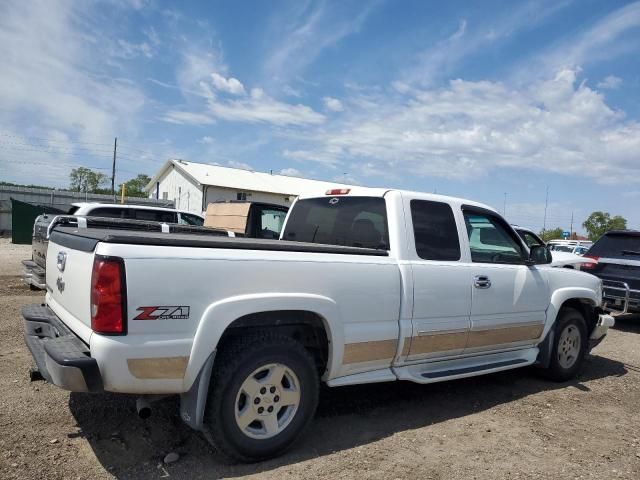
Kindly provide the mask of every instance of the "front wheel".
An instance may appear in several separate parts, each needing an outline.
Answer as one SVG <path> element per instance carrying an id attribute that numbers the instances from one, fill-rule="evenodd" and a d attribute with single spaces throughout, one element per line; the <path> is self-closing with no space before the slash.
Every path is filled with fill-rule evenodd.
<path id="1" fill-rule="evenodd" d="M 587 350 L 588 343 L 586 326 L 583 316 L 579 311 L 572 308 L 565 308 L 561 312 L 556 324 L 554 342 L 549 366 L 544 372 L 545 376 L 556 381 L 566 381 L 576 376 L 579 372 L 582 366 Z"/>
<path id="2" fill-rule="evenodd" d="M 204 421 L 208 438 L 221 453 L 233 460 L 248 461 L 257 461 L 275 456 L 283 452 L 292 445 L 312 419 L 318 402 L 319 381 L 314 360 L 301 344 L 287 337 L 267 333 L 248 337 L 239 337 L 231 339 L 222 346 L 215 362 L 218 366 L 214 368 Z"/>

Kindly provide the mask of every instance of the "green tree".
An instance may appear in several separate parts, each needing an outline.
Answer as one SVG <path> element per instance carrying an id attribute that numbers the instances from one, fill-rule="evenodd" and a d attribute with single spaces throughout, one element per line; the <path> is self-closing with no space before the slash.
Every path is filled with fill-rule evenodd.
<path id="1" fill-rule="evenodd" d="M 539 233 L 539 235 L 541 238 L 545 243 L 551 240 L 558 239 L 562 239 L 563 237 L 562 232 L 563 234 L 563 229 L 559 227 L 556 228 L 548 230 L 544 230 Z"/>
<path id="2" fill-rule="evenodd" d="M 612 230 L 627 229 L 627 222 L 625 218 L 617 215 L 612 218 L 608 212 L 596 211 L 591 213 L 582 225 L 587 232 L 590 240 L 595 241 L 606 232 Z"/>
<path id="3" fill-rule="evenodd" d="M 88 168 L 84 167 L 73 168 L 70 174 L 70 190 L 73 191 L 87 193 L 101 193 L 105 190 L 100 188 L 102 186 L 107 183 L 108 177 L 104 174 L 99 172 L 95 172 Z"/>
<path id="4" fill-rule="evenodd" d="M 148 195 L 144 189 L 151 179 L 148 175 L 144 174 L 138 174 L 135 178 L 131 179 L 124 183 L 126 188 L 125 193 L 126 196 L 137 197 L 141 197 L 146 198 Z M 118 192 L 121 192 L 122 183 L 119 188 Z"/>

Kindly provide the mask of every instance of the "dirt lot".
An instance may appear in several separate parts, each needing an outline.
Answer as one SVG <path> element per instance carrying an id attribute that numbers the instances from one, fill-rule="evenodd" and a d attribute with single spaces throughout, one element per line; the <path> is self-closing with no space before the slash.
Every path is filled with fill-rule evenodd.
<path id="1" fill-rule="evenodd" d="M 22 340 L 21 306 L 42 300 L 42 294 L 32 292 L 19 281 L 20 260 L 29 256 L 29 247 L 10 245 L 6 239 L 0 239 L 0 436 L 0 478 L 212 478 L 245 476 L 259 478 L 377 478 L 381 479 L 590 478 L 640 478 L 640 318 L 621 321 L 604 342 L 592 352 L 579 379 L 567 384 L 553 384 L 538 378 L 528 369 L 451 382 L 422 386 L 403 382 L 323 390 L 319 411 L 311 428 L 293 451 L 277 460 L 251 465 L 230 465 L 222 463 L 201 436 L 183 425 L 178 416 L 178 403 L 174 398 L 158 402 L 151 419 L 142 422 L 136 415 L 133 397 L 112 394 L 92 395 L 68 393 L 43 382 L 30 383 L 27 373 L 32 360 Z M 180 460 L 164 466 L 161 459 L 169 452 L 179 452 Z"/>

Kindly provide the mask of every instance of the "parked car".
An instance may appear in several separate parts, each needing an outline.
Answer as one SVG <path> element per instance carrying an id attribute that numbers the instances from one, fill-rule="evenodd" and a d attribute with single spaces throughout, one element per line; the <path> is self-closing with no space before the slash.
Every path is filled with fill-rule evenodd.
<path id="1" fill-rule="evenodd" d="M 583 240 L 556 239 L 548 241 L 548 245 L 553 252 L 555 250 L 573 253 L 579 253 L 574 250 L 579 247 L 585 248 L 589 248 L 593 245 L 593 241 Z"/>
<path id="2" fill-rule="evenodd" d="M 73 203 L 68 215 L 88 217 L 116 218 L 126 220 L 137 220 L 159 222 L 184 225 L 203 226 L 204 217 L 193 213 L 167 208 L 139 205 L 83 203 Z M 32 242 L 32 259 L 21 261 L 24 267 L 23 280 L 33 290 L 45 289 L 46 269 L 46 256 L 50 223 L 56 218 L 56 214 L 44 214 L 37 217 L 34 223 Z"/>
<path id="3" fill-rule="evenodd" d="M 580 271 L 547 267 L 551 259 L 545 246 L 526 247 L 517 234 L 494 209 L 475 202 L 443 196 L 393 190 L 356 188 L 329 190 L 325 195 L 299 197 L 288 214 L 280 240 L 196 236 L 185 234 L 119 232 L 116 238 L 101 228 L 54 226 L 48 246 L 46 303 L 24 307 L 25 339 L 40 372 L 46 380 L 70 391 L 134 393 L 141 396 L 137 402 L 139 413 L 147 417 L 154 394 L 180 394 L 180 416 L 188 425 L 203 432 L 221 453 L 238 460 L 253 461 L 276 456 L 291 446 L 314 417 L 321 382 L 331 387 L 398 380 L 429 383 L 536 365 L 550 378 L 562 382 L 577 375 L 586 353 L 603 339 L 614 318 L 601 312 L 601 281 Z"/>
<path id="4" fill-rule="evenodd" d="M 552 259 L 551 266 L 578 269 L 584 263 L 590 262 L 592 260 L 586 260 L 576 253 L 573 252 L 578 249 L 586 249 L 586 247 L 575 246 L 573 247 L 561 247 L 564 248 L 569 248 L 569 250 L 564 250 L 556 245 L 555 249 L 550 248 Z M 536 245 L 545 245 L 545 242 L 535 233 L 531 230 L 516 225 L 512 225 L 515 230 L 529 248 Z"/>
<path id="5" fill-rule="evenodd" d="M 581 269 L 594 275 L 603 280 L 604 293 L 603 294 L 607 309 L 617 314 L 634 313 L 640 313 L 640 231 L 626 230 L 610 231 L 601 236 L 583 257 L 592 261 L 584 264 Z"/>
<path id="6" fill-rule="evenodd" d="M 205 226 L 223 229 L 233 232 L 237 236 L 255 238 L 278 239 L 289 207 L 275 204 L 243 201 L 234 201 L 230 202 L 217 202 L 209 203 L 206 210 L 204 224 Z"/>

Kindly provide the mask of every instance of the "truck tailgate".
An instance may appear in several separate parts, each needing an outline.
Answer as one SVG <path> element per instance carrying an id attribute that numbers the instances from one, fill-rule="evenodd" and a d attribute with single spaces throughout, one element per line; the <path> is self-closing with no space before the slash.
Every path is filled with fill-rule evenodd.
<path id="1" fill-rule="evenodd" d="M 92 332 L 91 327 L 90 294 L 94 252 L 82 251 L 60 245 L 50 240 L 47 254 L 46 265 L 47 303 L 63 322 L 83 340 L 88 343 Z"/>

